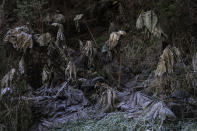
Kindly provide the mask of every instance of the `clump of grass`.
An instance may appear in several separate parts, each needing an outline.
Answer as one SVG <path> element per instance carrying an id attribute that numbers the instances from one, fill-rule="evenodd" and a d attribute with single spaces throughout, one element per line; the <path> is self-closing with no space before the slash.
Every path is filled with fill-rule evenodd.
<path id="1" fill-rule="evenodd" d="M 193 121 L 194 122 L 182 121 L 166 121 L 163 123 L 161 123 L 157 121 L 147 121 L 145 117 L 143 116 L 141 116 L 135 119 L 130 118 L 126 117 L 130 115 L 128 113 L 118 112 L 114 112 L 116 113 L 111 113 L 101 119 L 95 119 L 83 121 L 75 121 L 64 123 L 63 125 L 59 126 L 53 126 L 55 127 L 51 130 L 54 131 L 142 131 L 155 130 L 159 131 L 166 130 L 176 130 L 189 131 L 193 131 L 197 130 L 197 123 Z"/>
<path id="2" fill-rule="evenodd" d="M 182 126 L 184 126 L 183 131 L 196 131 L 197 129 L 197 122 L 194 122 L 190 123 L 186 123 Z"/>
<path id="3" fill-rule="evenodd" d="M 64 130 L 71 131 L 77 131 L 75 130 L 84 131 L 127 131 L 138 130 L 143 131 L 148 129 L 152 129 L 155 130 L 161 128 L 161 125 L 156 123 L 152 124 L 146 121 L 141 117 L 136 120 L 137 119 L 132 119 L 125 117 L 129 113 L 117 112 L 115 113 L 111 113 L 99 120 L 92 120 L 82 121 L 68 122 L 64 124 L 64 125 L 60 127 L 56 127 L 51 130 L 56 131 L 66 131 Z"/>

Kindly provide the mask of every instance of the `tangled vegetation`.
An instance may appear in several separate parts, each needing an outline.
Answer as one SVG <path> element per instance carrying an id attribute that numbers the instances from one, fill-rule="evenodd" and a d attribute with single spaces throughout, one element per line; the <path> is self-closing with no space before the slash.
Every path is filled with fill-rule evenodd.
<path id="1" fill-rule="evenodd" d="M 197 25 L 196 11 L 197 2 L 190 0 L 152 0 L 148 1 L 144 0 L 94 0 L 90 1 L 82 0 L 55 0 L 0 0 L 0 98 L 0 130 L 32 131 L 59 130 L 155 130 L 196 130 L 196 114 L 197 101 L 196 97 L 197 77 L 197 37 L 196 33 Z"/>

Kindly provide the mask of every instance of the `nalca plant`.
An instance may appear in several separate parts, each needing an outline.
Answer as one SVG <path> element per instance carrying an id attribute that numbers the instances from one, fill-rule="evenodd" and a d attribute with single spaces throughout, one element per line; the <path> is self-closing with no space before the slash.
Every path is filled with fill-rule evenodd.
<path id="1" fill-rule="evenodd" d="M 65 70 L 65 74 L 69 81 L 70 80 L 76 80 L 77 74 L 77 70 L 75 64 L 71 61 L 70 60 Z"/>
<path id="2" fill-rule="evenodd" d="M 83 44 L 80 40 L 80 46 L 81 50 L 80 48 L 82 55 L 83 55 L 88 57 L 89 61 L 89 65 L 91 65 L 93 61 L 93 59 L 96 54 L 96 49 L 93 44 L 93 41 L 86 41 L 86 43 L 84 46 Z"/>
<path id="3" fill-rule="evenodd" d="M 19 72 L 22 76 L 25 72 L 25 67 L 24 56 L 22 56 L 19 62 L 18 67 Z"/>
<path id="4" fill-rule="evenodd" d="M 197 53 L 193 56 L 192 61 L 192 63 L 194 72 L 197 72 Z"/>
<path id="5" fill-rule="evenodd" d="M 79 21 L 83 18 L 83 14 L 79 14 L 75 16 L 74 20 L 76 28 L 77 31 L 80 32 L 80 28 Z"/>
<path id="6" fill-rule="evenodd" d="M 58 30 L 56 38 L 55 45 L 61 55 L 65 61 L 66 62 L 68 62 L 68 59 L 65 53 L 64 52 L 65 47 L 66 49 L 65 39 L 64 32 L 64 28 L 62 24 L 56 23 L 52 23 L 52 26 L 58 27 Z"/>
<path id="7" fill-rule="evenodd" d="M 62 24 L 58 23 L 52 23 L 52 26 L 58 27 L 58 30 L 56 40 L 58 42 L 66 40 L 65 39 L 64 32 L 64 28 Z"/>
<path id="8" fill-rule="evenodd" d="M 51 34 L 47 32 L 47 33 L 42 34 L 38 36 L 36 40 L 39 44 L 41 46 L 48 46 L 50 43 L 52 39 L 52 38 Z"/>
<path id="9" fill-rule="evenodd" d="M 13 68 L 2 78 L 1 83 L 1 88 L 8 87 L 12 85 L 12 82 L 16 74 L 16 70 L 17 69 Z"/>
<path id="10" fill-rule="evenodd" d="M 44 65 L 44 67 L 42 73 L 42 84 L 47 84 L 49 81 L 50 75 L 50 71 L 47 65 Z"/>
<path id="11" fill-rule="evenodd" d="M 159 77 L 164 75 L 165 74 L 169 74 L 173 73 L 173 68 L 175 63 L 179 61 L 180 61 L 180 54 L 181 56 L 179 49 L 175 47 L 167 46 L 164 50 L 162 55 L 160 56 L 160 60 L 158 64 L 157 68 L 155 72 L 155 76 L 159 76 Z"/>
<path id="12" fill-rule="evenodd" d="M 126 32 L 121 30 L 117 32 L 113 32 L 111 33 L 109 38 L 108 43 L 109 50 L 111 50 L 116 47 L 120 39 L 120 37 L 126 35 Z"/>
<path id="13" fill-rule="evenodd" d="M 139 29 L 143 29 L 145 26 L 145 32 L 148 33 L 149 36 L 149 32 L 154 36 L 160 38 L 161 38 L 162 35 L 166 37 L 168 36 L 163 32 L 163 31 L 160 26 L 159 21 L 158 23 L 158 18 L 154 11 L 150 10 L 151 11 L 143 12 L 141 13 L 138 18 L 136 22 L 136 28 Z"/>
<path id="14" fill-rule="evenodd" d="M 97 86 L 99 85 L 102 89 L 103 87 L 103 91 L 101 95 L 100 94 L 100 98 L 98 102 L 98 109 L 102 111 L 103 112 L 111 112 L 115 110 L 116 109 L 116 105 L 117 99 L 115 90 L 107 84 L 105 83 L 100 83 L 98 84 L 97 82 Z"/>
<path id="15" fill-rule="evenodd" d="M 11 43 L 13 47 L 14 48 L 18 51 L 27 52 L 25 51 L 29 48 L 32 48 L 33 47 L 33 43 L 32 34 L 30 34 L 30 32 L 29 28 L 25 25 L 23 26 L 17 27 L 13 29 L 8 30 L 7 34 L 5 35 L 4 42 L 9 43 Z"/>
<path id="16" fill-rule="evenodd" d="M 121 30 L 117 32 L 113 32 L 111 33 L 109 38 L 105 43 L 102 48 L 102 51 L 103 53 L 108 52 L 108 53 L 115 48 L 118 44 L 120 40 L 121 36 L 125 36 L 126 34 L 126 32 Z"/>

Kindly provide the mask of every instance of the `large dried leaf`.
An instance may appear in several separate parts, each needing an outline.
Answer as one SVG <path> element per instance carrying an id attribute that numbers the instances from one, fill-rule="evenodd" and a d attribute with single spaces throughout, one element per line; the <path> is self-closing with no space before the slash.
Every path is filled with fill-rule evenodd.
<path id="1" fill-rule="evenodd" d="M 192 63 L 194 72 L 197 72 L 197 53 L 193 56 Z"/>
<path id="2" fill-rule="evenodd" d="M 115 110 L 116 107 L 115 102 L 117 98 L 116 97 L 116 93 L 114 89 L 108 85 L 104 83 L 103 83 L 99 86 L 102 86 L 99 88 L 104 88 L 104 91 L 101 95 L 97 105 L 99 110 L 101 110 L 103 112 L 110 112 L 114 110 Z"/>
<path id="3" fill-rule="evenodd" d="M 151 33 L 155 36 L 159 38 L 160 38 L 162 34 L 166 37 L 166 35 L 161 28 L 158 22 L 158 18 L 156 14 L 155 15 L 154 11 L 148 11 L 146 12 L 142 12 L 139 16 L 136 22 L 136 28 L 138 29 L 142 29 L 144 27 Z"/>
<path id="4" fill-rule="evenodd" d="M 77 73 L 75 64 L 71 61 L 70 60 L 65 71 L 65 75 L 67 76 L 69 80 L 76 80 Z"/>
<path id="5" fill-rule="evenodd" d="M 138 29 L 142 29 L 144 25 L 142 14 L 140 14 L 136 22 L 136 28 Z"/>
<path id="6" fill-rule="evenodd" d="M 93 42 L 91 41 L 87 41 L 85 45 L 82 50 L 82 54 L 88 57 L 92 57 L 94 49 L 93 44 Z"/>
<path id="7" fill-rule="evenodd" d="M 64 33 L 62 32 L 64 32 L 64 28 L 62 24 L 56 23 L 52 23 L 52 26 L 58 27 L 57 38 L 56 36 L 57 41 L 64 41 L 65 39 Z"/>
<path id="8" fill-rule="evenodd" d="M 76 15 L 74 19 L 76 28 L 78 32 L 80 32 L 79 21 L 83 18 L 83 14 L 79 14 L 77 15 Z"/>
<path id="9" fill-rule="evenodd" d="M 41 35 L 40 35 L 36 41 L 41 45 L 39 46 L 46 46 L 50 43 L 52 38 L 51 39 L 51 34 L 49 33 L 45 33 Z"/>
<path id="10" fill-rule="evenodd" d="M 161 54 L 160 60 L 155 73 L 155 76 L 161 76 L 165 73 L 169 74 L 173 72 L 173 69 L 174 63 L 178 61 L 180 57 L 180 50 L 179 52 L 178 48 L 175 47 L 171 47 L 169 46 L 165 48 L 162 55 Z"/>
<path id="11" fill-rule="evenodd" d="M 126 34 L 126 32 L 125 31 L 121 31 L 121 30 L 117 32 L 112 32 L 110 35 L 109 39 L 106 44 L 105 43 L 102 49 L 102 52 L 105 52 L 107 50 L 111 50 L 117 46 L 121 36 L 127 35 Z"/>
<path id="12" fill-rule="evenodd" d="M 24 58 L 23 56 L 19 62 L 19 70 L 20 74 L 24 74 L 25 72 L 25 65 Z"/>
<path id="13" fill-rule="evenodd" d="M 124 31 L 120 31 L 116 32 L 112 32 L 110 35 L 109 42 L 109 48 L 110 50 L 117 46 L 118 42 L 119 42 L 120 36 L 125 35 L 126 35 L 126 32 Z"/>
<path id="14" fill-rule="evenodd" d="M 167 119 L 172 120 L 176 119 L 176 117 L 173 112 L 169 109 L 163 101 L 160 101 L 156 99 L 154 99 L 140 92 L 137 92 L 133 94 L 133 97 L 128 101 L 131 103 L 126 103 L 131 105 L 129 106 L 133 109 L 135 109 L 139 112 L 141 110 L 143 111 L 138 115 L 136 116 L 140 117 L 143 117 L 145 121 L 146 120 L 158 120 L 163 121 Z"/>
<path id="15" fill-rule="evenodd" d="M 50 73 L 49 69 L 48 69 L 47 65 L 45 65 L 42 72 L 42 83 L 45 84 L 49 81 Z"/>
<path id="16" fill-rule="evenodd" d="M 16 69 L 14 68 L 12 69 L 5 75 L 1 81 L 1 85 L 2 89 L 3 87 L 7 87 L 11 84 L 12 84 L 13 79 L 16 72 Z"/>
<path id="17" fill-rule="evenodd" d="M 78 21 L 82 19 L 83 15 L 84 14 L 79 14 L 75 16 L 74 21 Z"/>
<path id="18" fill-rule="evenodd" d="M 4 40 L 6 42 L 8 42 L 12 44 L 14 48 L 16 48 L 18 50 L 25 52 L 27 48 L 31 48 L 33 47 L 33 43 L 32 36 L 29 32 L 29 28 L 26 26 L 20 26 L 22 27 L 18 27 L 14 29 L 10 29 L 7 33 Z"/>
<path id="19" fill-rule="evenodd" d="M 96 48 L 94 48 L 93 43 L 92 41 L 87 41 L 84 47 L 82 41 L 81 43 L 80 41 L 80 45 L 83 46 L 82 48 L 81 46 L 81 52 L 83 55 L 88 57 L 89 59 L 89 63 L 91 66 L 94 57 L 96 54 Z"/>
<path id="20" fill-rule="evenodd" d="M 165 118 L 171 119 L 169 120 L 174 120 L 176 117 L 172 111 L 168 108 L 164 102 L 160 101 L 161 102 L 152 103 L 145 111 L 145 117 L 149 120 L 159 120 L 163 121 L 167 119 Z"/>
<path id="21" fill-rule="evenodd" d="M 77 120 L 80 118 L 84 118 L 84 116 L 79 112 L 83 112 L 87 106 L 89 102 L 85 97 L 83 92 L 81 90 L 72 88 L 67 82 L 63 82 L 63 83 L 55 88 L 46 88 L 46 86 L 44 86 L 35 91 L 37 97 L 29 98 L 32 103 L 32 110 L 35 116 L 39 115 L 39 122 L 35 124 L 34 122 L 34 126 L 36 129 L 33 130 L 38 130 L 38 128 L 41 128 L 40 131 L 52 129 L 50 128 L 55 124 L 53 123 L 58 123 L 58 124 L 73 120 Z M 40 124 L 40 126 L 35 126 L 35 125 Z"/>
<path id="22" fill-rule="evenodd" d="M 55 45 L 58 50 L 65 61 L 67 62 L 67 57 L 65 53 L 64 52 L 65 46 L 66 48 L 65 42 L 64 29 L 62 24 L 57 23 L 53 23 L 52 26 L 58 27 L 58 32 L 57 33 Z"/>

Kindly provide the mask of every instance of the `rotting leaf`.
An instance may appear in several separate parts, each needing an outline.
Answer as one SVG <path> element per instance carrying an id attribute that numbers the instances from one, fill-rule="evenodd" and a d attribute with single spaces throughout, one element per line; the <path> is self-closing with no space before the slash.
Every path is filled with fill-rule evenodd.
<path id="1" fill-rule="evenodd" d="M 117 46 L 121 36 L 125 36 L 126 34 L 126 32 L 121 30 L 117 32 L 113 32 L 111 33 L 108 41 L 106 41 L 102 48 L 102 51 L 103 53 L 108 51 L 111 50 L 112 50 Z"/>
<path id="2" fill-rule="evenodd" d="M 47 46 L 51 41 L 52 40 L 51 35 L 50 33 L 43 33 L 45 34 L 41 34 L 36 41 L 41 45 L 39 46 Z"/>
<path id="3" fill-rule="evenodd" d="M 64 41 L 65 39 L 64 32 L 63 34 L 64 30 L 63 25 L 58 23 L 52 23 L 52 26 L 58 27 L 58 31 L 56 39 L 58 40 L 56 41 Z"/>
<path id="4" fill-rule="evenodd" d="M 79 21 L 83 18 L 83 14 L 79 14 L 75 16 L 74 20 L 76 28 L 76 29 L 79 33 L 80 31 Z"/>
<path id="5" fill-rule="evenodd" d="M 108 85 L 104 83 L 101 83 L 100 88 L 104 88 L 104 93 L 103 91 L 100 97 L 100 101 L 99 99 L 97 106 L 100 108 L 97 108 L 103 112 L 111 112 L 115 110 L 117 106 L 116 105 L 116 98 L 117 100 L 116 95 L 116 93 L 114 89 Z"/>
<path id="6" fill-rule="evenodd" d="M 63 31 L 64 33 L 64 29 L 62 24 L 57 23 L 53 23 L 52 26 L 58 27 L 58 32 L 57 33 L 55 45 L 58 50 L 63 58 L 64 58 L 64 59 L 67 63 L 67 57 L 64 52 L 64 50 L 66 47 L 64 46 L 66 46 L 65 43 L 63 43 L 64 45 L 62 45 L 62 41 L 63 42 L 65 42 L 65 37 Z"/>
<path id="7" fill-rule="evenodd" d="M 1 81 L 1 87 L 8 87 L 11 83 L 12 85 L 12 82 L 14 78 L 15 72 L 16 74 L 16 69 L 14 68 L 12 68 L 3 78 Z"/>
<path id="8" fill-rule="evenodd" d="M 42 72 L 42 83 L 45 84 L 49 81 L 50 73 L 50 72 L 47 65 L 45 65 Z"/>
<path id="9" fill-rule="evenodd" d="M 125 31 L 121 31 L 121 30 L 117 32 L 112 32 L 110 35 L 108 46 L 109 46 L 109 50 L 111 50 L 116 47 L 121 36 L 127 35 L 126 34 L 126 32 Z"/>
<path id="10" fill-rule="evenodd" d="M 71 61 L 70 60 L 65 71 L 65 75 L 67 76 L 69 80 L 76 80 L 77 73 L 75 64 Z"/>
<path id="11" fill-rule="evenodd" d="M 14 29 L 12 29 L 8 30 L 8 31 L 4 39 L 5 42 L 8 42 L 12 44 L 14 48 L 18 49 L 17 50 L 25 52 L 27 48 L 32 48 L 33 46 L 33 41 L 32 36 L 29 32 L 29 28 L 25 25 L 26 26 L 21 26 Z"/>
<path id="12" fill-rule="evenodd" d="M 166 120 L 167 117 L 168 119 L 172 120 L 176 119 L 176 117 L 172 111 L 166 106 L 166 104 L 161 101 L 154 103 L 149 106 L 151 107 L 148 107 L 145 111 L 145 115 L 148 120 L 152 119 L 153 120 L 158 120 L 158 119 L 162 121 Z"/>
<path id="13" fill-rule="evenodd" d="M 96 48 L 94 48 L 93 43 L 92 41 L 87 41 L 85 45 L 85 46 L 82 47 L 81 52 L 83 55 L 88 57 L 89 59 L 89 64 L 91 65 L 93 61 L 93 57 L 95 56 L 96 52 Z M 80 44 L 81 45 L 83 45 L 82 41 Z"/>
<path id="14" fill-rule="evenodd" d="M 142 12 L 139 16 L 136 22 L 136 28 L 138 29 L 142 29 L 143 27 L 147 27 L 144 29 L 147 29 L 150 33 L 159 38 L 161 38 L 161 35 L 164 35 L 166 38 L 167 36 L 163 31 L 160 26 L 158 20 L 158 18 L 154 11 L 148 11 L 146 12 Z"/>
<path id="15" fill-rule="evenodd" d="M 140 114 L 134 115 L 135 113 L 132 114 L 132 118 L 134 116 L 145 118 L 142 120 L 149 121 L 156 121 L 158 120 L 162 122 L 166 120 L 166 119 L 171 120 L 175 120 L 176 118 L 176 117 L 173 112 L 169 109 L 163 101 L 160 101 L 144 94 L 140 92 L 135 92 L 127 104 L 129 104 L 131 108 L 132 109 L 136 109 L 137 111 L 136 113 L 142 110 L 142 112 Z"/>
<path id="16" fill-rule="evenodd" d="M 23 56 L 19 62 L 19 68 L 18 66 L 20 74 L 24 74 L 25 72 L 25 65 L 24 58 Z"/>
<path id="17" fill-rule="evenodd" d="M 173 72 L 173 67 L 175 63 L 175 62 L 179 61 L 180 57 L 180 50 L 179 52 L 178 48 L 174 47 L 171 47 L 169 46 L 165 48 L 162 55 L 160 56 L 160 60 L 156 70 L 155 72 L 155 76 L 161 76 L 165 73 L 168 73 L 169 74 Z"/>

